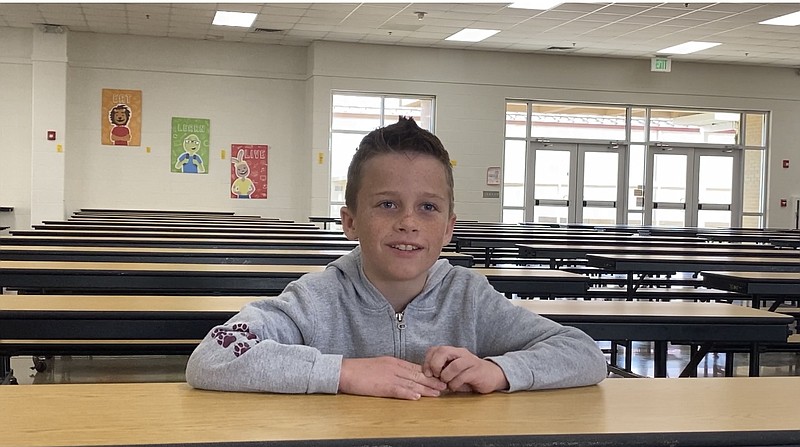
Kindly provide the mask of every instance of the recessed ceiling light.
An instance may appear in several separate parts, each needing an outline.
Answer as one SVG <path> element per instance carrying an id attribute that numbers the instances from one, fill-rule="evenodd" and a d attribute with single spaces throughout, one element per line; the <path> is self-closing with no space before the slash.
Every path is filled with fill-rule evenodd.
<path id="1" fill-rule="evenodd" d="M 457 41 L 474 42 L 478 42 L 483 40 L 491 36 L 500 32 L 500 30 L 476 29 L 465 28 L 458 32 L 446 38 L 445 40 Z"/>
<path id="2" fill-rule="evenodd" d="M 558 6 L 565 2 L 561 0 L 519 0 L 507 6 L 510 8 L 529 9 L 536 10 L 548 10 Z"/>
<path id="3" fill-rule="evenodd" d="M 720 43 L 708 42 L 691 41 L 688 42 L 659 50 L 657 53 L 662 54 L 687 54 L 697 52 L 720 45 Z"/>
<path id="4" fill-rule="evenodd" d="M 795 26 L 800 25 L 800 11 L 781 16 L 771 19 L 764 21 L 758 23 L 760 24 L 770 25 L 791 26 Z"/>
<path id="5" fill-rule="evenodd" d="M 214 25 L 228 26 L 245 27 L 250 27 L 256 19 L 257 14 L 253 13 L 248 13 L 224 11 L 217 11 L 212 23 Z"/>

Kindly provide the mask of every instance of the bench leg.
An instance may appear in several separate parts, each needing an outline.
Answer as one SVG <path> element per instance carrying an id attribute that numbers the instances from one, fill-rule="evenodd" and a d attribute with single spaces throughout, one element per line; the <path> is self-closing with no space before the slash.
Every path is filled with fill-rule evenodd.
<path id="1" fill-rule="evenodd" d="M 667 369 L 666 365 L 667 361 L 667 350 L 668 346 L 666 341 L 654 341 L 654 353 L 653 357 L 654 363 L 654 377 L 658 378 L 662 378 L 667 377 Z"/>
<path id="2" fill-rule="evenodd" d="M 760 356 L 758 347 L 758 343 L 752 343 L 750 349 L 749 369 L 749 373 L 750 377 L 758 377 L 760 374 Z"/>
<path id="3" fill-rule="evenodd" d="M 0 378 L 6 377 L 11 371 L 10 360 L 10 356 L 8 356 L 2 355 L 4 356 L 0 356 Z"/>
<path id="4" fill-rule="evenodd" d="M 625 367 L 628 371 L 632 371 L 632 359 L 633 355 L 632 342 L 631 340 L 626 340 L 624 344 L 625 346 Z"/>
<path id="5" fill-rule="evenodd" d="M 725 359 L 725 376 L 728 377 L 733 377 L 734 375 L 734 358 L 735 354 L 732 352 L 728 352 L 726 353 L 725 354 L 726 358 Z"/>
<path id="6" fill-rule="evenodd" d="M 10 364 L 10 356 L 0 356 L 0 385 L 13 384 L 17 384 L 17 381 L 13 374 Z"/>

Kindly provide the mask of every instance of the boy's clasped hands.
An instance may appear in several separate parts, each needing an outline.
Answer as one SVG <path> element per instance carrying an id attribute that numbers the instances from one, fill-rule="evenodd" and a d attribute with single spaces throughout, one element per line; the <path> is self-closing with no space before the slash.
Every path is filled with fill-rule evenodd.
<path id="1" fill-rule="evenodd" d="M 343 359 L 340 377 L 339 392 L 351 394 L 414 400 L 424 397 L 436 397 L 446 392 L 474 392 L 483 394 L 508 389 L 508 382 L 503 372 L 498 365 L 491 361 L 480 358 L 464 348 L 448 346 L 435 346 L 427 350 L 424 362 L 420 365 L 390 356 L 370 358 L 359 358 Z"/>

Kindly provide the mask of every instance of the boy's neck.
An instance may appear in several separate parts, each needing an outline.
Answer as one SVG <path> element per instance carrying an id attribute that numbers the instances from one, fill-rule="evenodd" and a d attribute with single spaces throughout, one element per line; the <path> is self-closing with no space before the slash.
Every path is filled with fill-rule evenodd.
<path id="1" fill-rule="evenodd" d="M 385 284 L 374 284 L 396 312 L 402 312 L 411 301 L 423 291 L 427 278 L 426 278 L 420 285 L 415 282 L 408 282 L 408 281 Z"/>

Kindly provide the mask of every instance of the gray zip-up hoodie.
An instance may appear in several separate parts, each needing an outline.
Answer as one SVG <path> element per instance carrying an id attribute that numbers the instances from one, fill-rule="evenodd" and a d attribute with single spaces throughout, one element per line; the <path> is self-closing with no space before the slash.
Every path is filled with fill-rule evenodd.
<path id="1" fill-rule="evenodd" d="M 409 303 L 402 313 L 396 313 L 385 298 L 365 277 L 361 264 L 360 248 L 333 262 L 323 272 L 307 274 L 290 284 L 278 297 L 250 303 L 225 324 L 212 329 L 192 354 L 187 364 L 186 379 L 192 387 L 216 390 L 291 393 L 337 393 L 342 359 L 391 356 L 422 364 L 427 348 L 438 345 L 464 347 L 478 356 L 492 361 L 501 367 L 510 385 L 509 391 L 594 385 L 605 378 L 607 369 L 603 354 L 592 339 L 580 330 L 561 325 L 517 306 L 491 287 L 485 277 L 468 269 L 451 265 L 445 260 L 439 260 L 431 267 L 424 290 Z"/>

